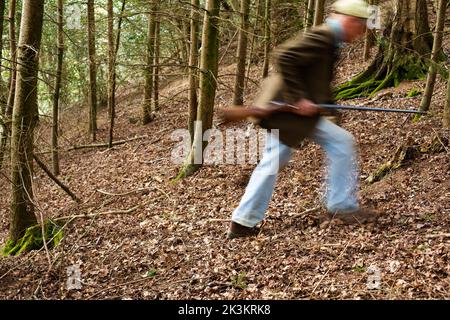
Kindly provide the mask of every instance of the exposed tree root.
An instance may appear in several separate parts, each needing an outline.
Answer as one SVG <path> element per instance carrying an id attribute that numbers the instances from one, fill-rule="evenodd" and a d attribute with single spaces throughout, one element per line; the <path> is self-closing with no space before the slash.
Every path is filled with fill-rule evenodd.
<path id="1" fill-rule="evenodd" d="M 373 173 L 366 179 L 366 182 L 371 183 L 379 181 L 388 174 L 395 170 L 399 168 L 407 165 L 421 154 L 427 153 L 430 154 L 443 152 L 448 150 L 447 147 L 449 143 L 448 139 L 435 135 L 431 142 L 427 144 L 420 145 L 415 142 L 410 138 L 407 139 L 406 143 L 398 147 L 394 153 L 388 161 L 383 164 Z"/>
<path id="2" fill-rule="evenodd" d="M 23 237 L 18 240 L 16 243 L 11 240 L 7 241 L 5 246 L 2 250 L 2 254 L 5 256 L 12 255 L 16 255 L 33 250 L 37 250 L 41 249 L 44 245 L 44 239 L 48 248 L 52 248 L 58 245 L 61 240 L 63 236 L 62 228 L 59 224 L 49 219 L 44 222 L 44 226 L 43 228 L 38 224 L 28 228 L 27 229 Z M 42 230 L 44 230 L 45 234 L 44 237 Z"/>
<path id="3" fill-rule="evenodd" d="M 376 93 L 385 88 L 398 85 L 401 81 L 406 80 L 424 79 L 427 71 L 427 66 L 423 59 L 413 54 L 409 54 L 397 52 L 390 58 L 384 58 L 383 51 L 380 47 L 380 52 L 371 65 L 364 71 L 359 74 L 353 79 L 339 86 L 335 90 L 335 97 L 337 100 L 342 99 L 349 99 L 361 97 L 373 97 Z"/>

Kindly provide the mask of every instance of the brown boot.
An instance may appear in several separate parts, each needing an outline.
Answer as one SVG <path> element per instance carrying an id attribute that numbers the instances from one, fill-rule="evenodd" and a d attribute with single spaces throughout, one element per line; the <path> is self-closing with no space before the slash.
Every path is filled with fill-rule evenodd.
<path id="1" fill-rule="evenodd" d="M 380 213 L 372 209 L 366 208 L 362 208 L 356 211 L 346 212 L 339 212 L 341 211 L 333 212 L 328 212 L 329 219 L 337 219 L 341 221 L 345 224 L 362 224 L 374 222 L 380 217 Z"/>
<path id="2" fill-rule="evenodd" d="M 229 229 L 227 233 L 227 238 L 230 239 L 242 237 L 248 237 L 257 236 L 259 233 L 259 228 L 255 227 L 248 227 L 244 226 L 232 221 Z"/>

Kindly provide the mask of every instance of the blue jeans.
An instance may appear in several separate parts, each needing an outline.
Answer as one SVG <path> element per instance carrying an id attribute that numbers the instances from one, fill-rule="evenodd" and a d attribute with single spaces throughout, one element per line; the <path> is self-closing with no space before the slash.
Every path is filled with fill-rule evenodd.
<path id="1" fill-rule="evenodd" d="M 328 120 L 321 118 L 316 127 L 311 139 L 326 151 L 328 166 L 328 186 L 326 196 L 326 209 L 331 212 L 342 211 L 358 211 L 358 201 L 356 195 L 359 174 L 356 160 L 355 141 L 352 134 Z M 233 212 L 232 221 L 251 228 L 263 220 L 274 190 L 276 180 L 279 170 L 287 164 L 291 158 L 293 149 L 280 142 L 272 133 L 268 138 L 262 159 L 253 172 L 240 204 Z"/>

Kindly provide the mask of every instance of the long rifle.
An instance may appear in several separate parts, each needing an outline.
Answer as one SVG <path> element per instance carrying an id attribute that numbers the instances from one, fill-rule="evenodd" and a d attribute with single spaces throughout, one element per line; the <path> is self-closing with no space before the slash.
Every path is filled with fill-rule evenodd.
<path id="1" fill-rule="evenodd" d="M 220 110 L 220 116 L 223 121 L 222 123 L 234 122 L 244 120 L 248 118 L 265 119 L 276 113 L 282 112 L 291 113 L 297 115 L 299 114 L 295 112 L 297 108 L 294 105 L 275 102 L 271 102 L 271 108 L 264 108 L 252 106 L 250 107 L 238 106 Z M 414 110 L 402 109 L 396 109 L 380 108 L 357 106 L 350 106 L 330 104 L 319 104 L 318 106 L 323 109 L 330 110 L 346 110 L 361 111 L 384 112 L 404 113 L 421 114 L 426 114 L 426 112 Z"/>
<path id="2" fill-rule="evenodd" d="M 311 135 L 320 117 L 317 115 L 312 117 L 299 115 L 297 107 L 289 104 L 275 102 L 271 102 L 268 108 L 264 108 L 252 106 L 248 107 L 240 106 L 223 109 L 219 111 L 222 124 L 250 119 L 255 120 L 257 124 L 266 129 L 275 129 L 279 130 L 279 136 L 280 140 L 291 147 L 295 147 L 299 145 L 303 139 Z M 329 104 L 318 104 L 321 109 L 329 110 L 334 109 L 361 111 L 384 112 L 408 113 L 417 114 L 424 114 L 427 112 L 412 110 L 377 108 L 357 106 L 348 106 Z"/>

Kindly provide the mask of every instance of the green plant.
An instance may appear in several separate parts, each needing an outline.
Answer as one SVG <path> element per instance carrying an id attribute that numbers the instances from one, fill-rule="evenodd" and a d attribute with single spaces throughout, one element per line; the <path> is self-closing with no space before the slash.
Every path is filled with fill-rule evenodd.
<path id="1" fill-rule="evenodd" d="M 408 92 L 407 97 L 411 98 L 409 97 L 414 97 L 420 95 L 422 92 L 416 88 L 413 88 Z"/>
<path id="2" fill-rule="evenodd" d="M 239 274 L 232 276 L 231 277 L 231 282 L 232 286 L 238 288 L 243 289 L 247 288 L 247 281 L 245 272 L 240 272 Z"/>
<path id="3" fill-rule="evenodd" d="M 152 277 L 156 276 L 158 272 L 157 269 L 156 269 L 153 268 L 149 270 L 146 275 L 148 277 Z"/>

